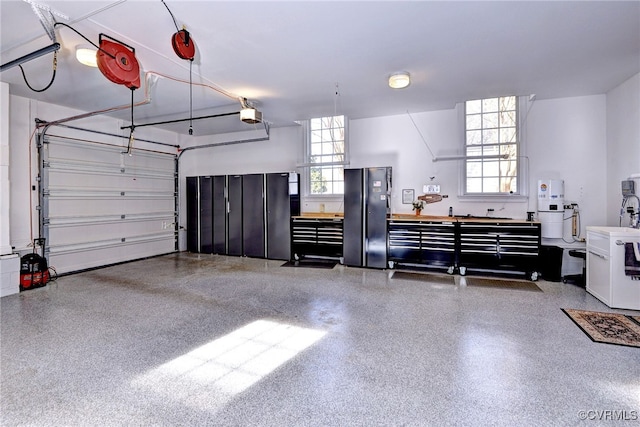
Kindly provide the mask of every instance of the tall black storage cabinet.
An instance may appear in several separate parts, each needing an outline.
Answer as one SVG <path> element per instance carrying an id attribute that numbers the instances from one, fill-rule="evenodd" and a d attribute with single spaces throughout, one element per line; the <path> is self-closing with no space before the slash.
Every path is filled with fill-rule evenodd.
<path id="1" fill-rule="evenodd" d="M 364 207 L 364 174 L 362 169 L 344 169 L 344 176 L 345 183 L 344 194 L 344 210 L 343 233 L 343 252 L 344 264 L 348 266 L 364 266 L 363 258 L 364 254 L 363 246 L 364 244 L 364 215 L 363 211 Z"/>
<path id="2" fill-rule="evenodd" d="M 345 206 L 343 230 L 344 236 L 343 253 L 345 265 L 381 268 L 387 268 L 387 216 L 389 212 L 389 199 L 391 188 L 391 167 L 380 167 L 378 168 L 352 169 L 345 169 Z"/>
<path id="3" fill-rule="evenodd" d="M 212 253 L 213 251 L 212 241 L 213 237 L 213 209 L 212 199 L 213 181 L 211 176 L 201 176 L 199 179 L 199 209 L 200 215 L 199 220 L 200 224 L 199 241 L 199 252 L 204 253 Z"/>
<path id="4" fill-rule="evenodd" d="M 265 221 L 264 188 L 264 174 L 249 174 L 242 177 L 242 222 L 243 256 L 265 258 Z"/>
<path id="5" fill-rule="evenodd" d="M 243 179 L 243 175 L 232 175 L 228 177 L 227 197 L 228 205 L 227 214 L 228 230 L 227 251 L 228 255 L 243 256 L 243 199 L 242 195 Z"/>
<path id="6" fill-rule="evenodd" d="M 191 252 L 199 252 L 199 213 L 198 186 L 199 177 L 186 177 L 186 207 L 187 219 L 186 223 L 187 231 L 186 230 L 187 238 L 187 250 Z"/>
<path id="7" fill-rule="evenodd" d="M 299 188 L 298 174 L 282 173 L 271 173 L 266 175 L 266 211 L 267 223 L 266 234 L 267 238 L 266 257 L 270 259 L 274 259 L 287 260 L 291 259 L 291 217 L 300 214 Z"/>
<path id="8" fill-rule="evenodd" d="M 213 253 L 218 254 L 227 254 L 226 236 L 227 224 L 227 202 L 226 191 L 227 187 L 226 180 L 226 176 L 215 176 L 212 178 L 213 182 L 213 189 L 212 193 L 213 197 L 212 203 L 213 215 Z"/>

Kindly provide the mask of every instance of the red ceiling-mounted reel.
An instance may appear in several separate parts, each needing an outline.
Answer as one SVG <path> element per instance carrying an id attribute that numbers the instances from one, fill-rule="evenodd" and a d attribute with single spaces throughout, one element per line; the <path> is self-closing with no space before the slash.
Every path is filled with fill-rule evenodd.
<path id="1" fill-rule="evenodd" d="M 190 34 L 186 29 L 183 29 L 173 34 L 172 39 L 172 46 L 176 55 L 182 59 L 193 60 L 195 55 L 195 44 L 193 39 Z"/>
<path id="2" fill-rule="evenodd" d="M 97 55 L 97 61 L 98 67 L 105 77 L 116 84 L 121 84 L 133 90 L 140 87 L 140 69 L 139 64 L 135 56 L 135 49 L 115 39 L 104 34 L 100 34 L 99 41 L 99 49 Z M 103 36 L 115 41 L 104 40 Z"/>

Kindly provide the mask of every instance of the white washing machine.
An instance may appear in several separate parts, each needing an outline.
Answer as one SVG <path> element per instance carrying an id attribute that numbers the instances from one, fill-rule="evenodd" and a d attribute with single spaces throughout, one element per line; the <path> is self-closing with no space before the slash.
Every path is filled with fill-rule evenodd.
<path id="1" fill-rule="evenodd" d="M 626 227 L 620 227 L 588 226 L 586 247 L 587 251 L 586 266 L 587 271 L 586 284 L 586 290 L 608 306 L 614 308 L 640 310 L 640 280 L 635 280 L 625 274 L 625 243 L 635 243 L 640 242 L 640 230 Z"/>

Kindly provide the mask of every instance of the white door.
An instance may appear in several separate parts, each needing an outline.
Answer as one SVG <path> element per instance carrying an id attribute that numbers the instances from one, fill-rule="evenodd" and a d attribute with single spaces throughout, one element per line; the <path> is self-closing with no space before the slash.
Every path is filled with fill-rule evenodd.
<path id="1" fill-rule="evenodd" d="M 120 145 L 74 138 L 47 135 L 41 150 L 42 171 L 41 194 L 41 236 L 45 238 L 45 251 L 50 265 L 59 273 L 70 272 L 172 252 L 176 250 L 176 156 L 150 150 L 132 150 L 131 155 L 127 154 Z"/>

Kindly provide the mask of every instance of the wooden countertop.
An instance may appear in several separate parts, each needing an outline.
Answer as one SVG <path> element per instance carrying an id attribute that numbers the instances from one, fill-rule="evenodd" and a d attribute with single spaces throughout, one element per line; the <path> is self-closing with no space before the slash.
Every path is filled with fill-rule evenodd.
<path id="1" fill-rule="evenodd" d="M 297 216 L 293 216 L 293 218 L 307 218 L 311 219 L 316 218 L 343 218 L 344 214 L 342 213 L 328 212 L 305 212 Z"/>
<path id="2" fill-rule="evenodd" d="M 517 223 L 534 224 L 539 222 L 537 221 L 527 221 L 523 219 L 507 219 L 487 217 L 471 217 L 467 218 L 463 217 L 436 216 L 432 215 L 399 214 L 394 214 L 387 220 L 399 220 L 422 221 L 458 222 L 463 223 L 468 222 L 491 223 Z"/>
<path id="3" fill-rule="evenodd" d="M 387 220 L 427 221 L 452 222 L 500 223 L 522 223 L 531 224 L 538 223 L 538 221 L 527 221 L 523 219 L 507 219 L 487 217 L 471 217 L 467 218 L 463 217 L 457 217 L 426 215 L 403 214 L 392 214 Z M 312 219 L 316 218 L 327 219 L 344 219 L 344 213 L 326 212 L 305 212 L 297 216 L 293 216 L 293 218 L 303 218 Z"/>

